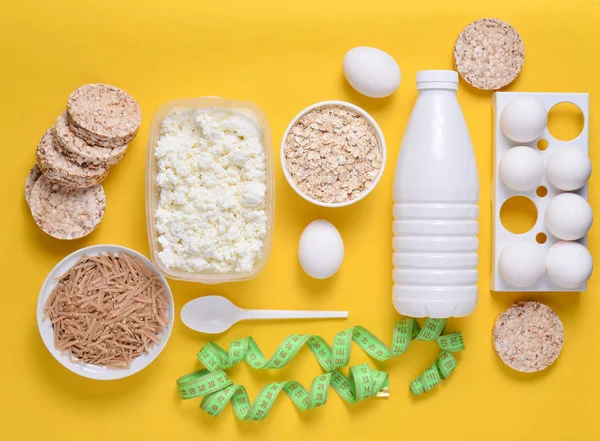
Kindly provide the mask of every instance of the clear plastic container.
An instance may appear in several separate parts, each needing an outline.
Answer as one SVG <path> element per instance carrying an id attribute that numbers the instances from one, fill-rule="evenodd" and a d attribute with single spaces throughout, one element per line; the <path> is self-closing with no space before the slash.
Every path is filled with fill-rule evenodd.
<path id="1" fill-rule="evenodd" d="M 275 200 L 275 184 L 273 150 L 269 125 L 266 115 L 258 106 L 251 102 L 225 99 L 217 97 L 204 97 L 169 101 L 158 108 L 153 115 L 150 128 L 148 143 L 146 173 L 146 221 L 151 259 L 164 275 L 170 279 L 211 284 L 242 281 L 254 278 L 263 270 L 267 263 L 270 255 L 274 224 Z M 160 134 L 161 123 L 171 109 L 194 109 L 217 108 L 235 109 L 247 113 L 256 119 L 262 129 L 262 143 L 265 150 L 267 169 L 266 213 L 269 220 L 266 237 L 260 259 L 255 262 L 254 269 L 250 272 L 231 272 L 227 273 L 209 272 L 190 272 L 167 268 L 157 256 L 160 249 L 156 227 L 155 215 L 158 204 L 159 190 L 156 183 L 157 169 L 157 162 L 155 156 L 155 150 Z"/>

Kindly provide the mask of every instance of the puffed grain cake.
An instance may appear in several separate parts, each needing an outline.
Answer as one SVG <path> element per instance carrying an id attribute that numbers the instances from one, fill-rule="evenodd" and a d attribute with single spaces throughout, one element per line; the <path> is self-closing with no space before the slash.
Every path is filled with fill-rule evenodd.
<path id="1" fill-rule="evenodd" d="M 455 44 L 454 51 L 454 58 L 456 69 L 464 80 L 474 87 L 486 90 L 497 90 L 511 83 L 521 71 L 524 61 L 525 54 L 523 42 L 519 34 L 509 23 L 493 18 L 484 18 L 471 23 L 461 32 Z"/>
<path id="2" fill-rule="evenodd" d="M 99 224 L 103 217 L 106 206 L 106 200 L 104 191 L 101 185 L 76 189 L 57 184 L 45 176 L 41 176 L 33 188 L 30 198 L 30 207 L 34 220 L 43 231 L 55 238 L 68 240 L 81 238 L 91 233 Z"/>
<path id="3" fill-rule="evenodd" d="M 58 116 L 54 129 L 54 133 L 57 142 L 56 145 L 63 154 L 71 161 L 83 167 L 88 167 L 93 169 L 102 168 L 107 168 L 118 163 L 124 156 L 127 149 L 127 145 L 114 148 L 110 148 L 88 145 L 85 141 L 74 134 L 70 129 L 67 112 L 65 111 Z"/>
<path id="4" fill-rule="evenodd" d="M 494 324 L 492 335 L 492 340 L 495 351 L 506 365 L 517 371 L 528 373 L 540 371 L 548 367 L 559 357 L 564 341 L 564 328 L 557 314 L 549 307 L 538 302 L 530 301 L 526 302 L 517 302 L 497 317 Z"/>
<path id="5" fill-rule="evenodd" d="M 54 127 L 47 130 L 39 142 L 36 154 L 36 161 L 43 174 L 53 181 L 62 185 L 78 188 L 84 188 L 96 185 L 102 182 L 108 174 L 108 168 L 91 169 L 79 165 L 72 162 L 64 155 L 59 150 L 56 145 L 57 143 L 53 133 Z"/>
<path id="6" fill-rule="evenodd" d="M 25 197 L 28 207 L 30 204 L 30 198 L 31 192 L 35 184 L 42 174 L 41 170 L 39 168 L 36 163 L 32 168 L 28 174 L 25 185 Z"/>
<path id="7" fill-rule="evenodd" d="M 88 144 L 111 148 L 119 147 L 127 144 L 135 137 L 141 123 L 141 108 L 134 98 L 119 88 L 105 84 L 87 84 L 73 91 L 69 97 L 67 108 L 71 130 L 79 137 L 85 140 Z"/>

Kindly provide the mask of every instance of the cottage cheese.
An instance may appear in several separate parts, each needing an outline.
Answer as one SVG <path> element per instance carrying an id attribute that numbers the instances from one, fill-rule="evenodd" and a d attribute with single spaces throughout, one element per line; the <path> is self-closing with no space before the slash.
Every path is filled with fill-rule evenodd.
<path id="1" fill-rule="evenodd" d="M 251 115 L 235 109 L 179 109 L 169 113 L 162 123 L 160 136 L 155 153 L 158 166 L 157 183 L 160 193 L 156 217 L 158 239 L 161 249 L 157 256 L 166 267 L 191 272 L 251 272 L 263 252 L 269 221 L 266 211 L 267 172 L 265 151 L 261 141 L 261 128 Z"/>

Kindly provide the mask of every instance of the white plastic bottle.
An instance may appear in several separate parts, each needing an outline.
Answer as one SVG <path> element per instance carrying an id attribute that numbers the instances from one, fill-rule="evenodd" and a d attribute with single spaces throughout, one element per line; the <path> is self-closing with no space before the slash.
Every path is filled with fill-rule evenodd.
<path id="1" fill-rule="evenodd" d="M 464 117 L 457 100 L 458 74 L 444 69 L 417 72 L 417 87 L 419 94 L 408 123 L 398 158 L 394 183 L 393 264 L 393 302 L 397 311 L 405 316 L 443 318 L 468 316 L 475 308 L 477 301 L 477 285 L 478 211 L 479 185 L 474 152 Z"/>

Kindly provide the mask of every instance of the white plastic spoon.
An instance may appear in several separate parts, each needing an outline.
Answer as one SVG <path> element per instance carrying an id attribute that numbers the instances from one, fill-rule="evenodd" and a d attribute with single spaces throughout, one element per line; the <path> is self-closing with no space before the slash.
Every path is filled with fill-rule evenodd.
<path id="1" fill-rule="evenodd" d="M 239 321 L 244 320 L 275 319 L 312 319 L 335 318 L 348 318 L 348 311 L 311 311 L 289 310 L 249 310 L 240 308 L 235 305 L 225 298 L 220 296 L 205 296 L 194 299 L 185 304 L 181 311 L 181 319 L 185 325 L 194 330 L 205 333 L 214 334 L 222 333 Z"/>

